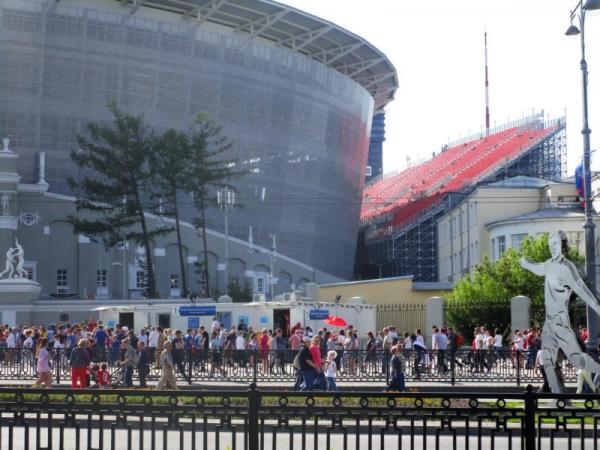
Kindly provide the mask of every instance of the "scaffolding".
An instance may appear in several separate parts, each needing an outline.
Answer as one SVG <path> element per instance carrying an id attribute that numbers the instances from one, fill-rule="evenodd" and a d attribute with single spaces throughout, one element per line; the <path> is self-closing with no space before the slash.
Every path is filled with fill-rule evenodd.
<path id="1" fill-rule="evenodd" d="M 376 239 L 369 239 L 368 224 L 360 230 L 355 269 L 355 278 L 363 279 L 412 275 L 415 282 L 438 282 L 438 236 L 437 223 L 439 218 L 459 203 L 475 189 L 477 185 L 514 177 L 519 175 L 556 181 L 565 178 L 567 174 L 566 131 L 564 118 L 553 122 L 556 130 L 511 161 L 498 168 L 477 183 L 462 188 L 460 192 L 451 192 L 446 194 L 437 206 L 400 229 L 394 229 L 386 236 L 378 235 Z"/>

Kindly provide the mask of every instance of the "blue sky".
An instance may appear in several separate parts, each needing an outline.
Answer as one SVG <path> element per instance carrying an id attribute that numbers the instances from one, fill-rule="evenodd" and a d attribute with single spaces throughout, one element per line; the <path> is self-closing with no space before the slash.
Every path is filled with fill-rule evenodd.
<path id="1" fill-rule="evenodd" d="M 333 22 L 365 38 L 384 52 L 397 68 L 400 86 L 395 99 L 387 108 L 386 123 L 387 138 L 384 149 L 384 170 L 389 171 L 404 168 L 407 155 L 413 159 L 426 158 L 447 142 L 481 130 L 484 125 L 484 29 L 488 31 L 491 124 L 500 124 L 543 109 L 552 118 L 567 115 L 568 129 L 569 174 L 573 171 L 582 152 L 581 83 L 579 38 L 567 38 L 564 33 L 569 25 L 569 13 L 577 2 L 562 0 L 438 0 L 417 1 L 397 0 L 287 0 L 283 2 Z M 587 58 L 590 74 L 589 92 L 592 150 L 600 139 L 600 13 L 588 14 L 586 25 Z M 595 160 L 592 167 L 600 168 Z"/>

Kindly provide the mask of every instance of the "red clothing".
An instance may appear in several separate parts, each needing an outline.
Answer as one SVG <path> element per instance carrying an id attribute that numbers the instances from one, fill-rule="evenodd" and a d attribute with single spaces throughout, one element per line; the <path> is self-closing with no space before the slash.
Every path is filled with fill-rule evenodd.
<path id="1" fill-rule="evenodd" d="M 301 340 L 297 333 L 293 333 L 289 340 L 291 350 L 295 351 L 299 350 L 301 344 Z"/>
<path id="2" fill-rule="evenodd" d="M 107 386 L 109 383 L 110 379 L 110 375 L 109 371 L 99 370 L 97 374 L 98 380 L 98 384 L 101 386 Z"/>
<path id="3" fill-rule="evenodd" d="M 586 341 L 588 340 L 588 331 L 586 330 L 581 332 L 580 337 L 581 341 L 585 342 Z"/>
<path id="4" fill-rule="evenodd" d="M 260 349 L 263 351 L 268 351 L 269 349 L 269 337 L 267 334 L 263 334 L 260 339 L 259 346 L 260 344 Z"/>
<path id="5" fill-rule="evenodd" d="M 322 362 L 321 355 L 319 346 L 311 345 L 309 349 L 310 352 L 317 367 L 321 368 Z"/>
<path id="6" fill-rule="evenodd" d="M 76 388 L 78 387 L 83 388 L 87 387 L 87 367 L 82 367 L 80 368 L 71 368 L 71 376 L 72 380 L 71 385 L 72 388 Z M 79 386 L 77 385 L 79 381 Z"/>

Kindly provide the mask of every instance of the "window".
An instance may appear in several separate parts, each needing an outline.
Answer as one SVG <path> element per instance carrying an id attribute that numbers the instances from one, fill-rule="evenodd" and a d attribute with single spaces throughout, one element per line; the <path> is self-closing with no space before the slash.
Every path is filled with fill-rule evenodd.
<path id="1" fill-rule="evenodd" d="M 497 258 L 500 258 L 506 250 L 506 237 L 504 236 L 499 236 L 496 238 L 497 246 Z"/>
<path id="2" fill-rule="evenodd" d="M 136 288 L 139 289 L 145 289 L 147 286 L 146 279 L 146 275 L 145 271 L 139 269 L 136 273 Z"/>
<path id="3" fill-rule="evenodd" d="M 519 250 L 521 249 L 524 240 L 527 236 L 527 233 L 524 233 L 520 234 L 515 234 L 511 235 L 511 244 L 512 248 Z"/>
<path id="4" fill-rule="evenodd" d="M 178 274 L 171 274 L 170 277 L 170 288 L 173 289 L 178 289 L 179 286 L 178 285 L 179 278 Z"/>
<path id="5" fill-rule="evenodd" d="M 491 241 L 491 247 L 490 245 L 491 251 L 491 260 L 494 261 L 497 259 L 496 246 L 496 242 L 495 238 L 492 238 Z"/>
<path id="6" fill-rule="evenodd" d="M 367 165 L 366 168 L 366 176 L 371 176 L 372 174 L 372 167 L 369 165 Z"/>
<path id="7" fill-rule="evenodd" d="M 266 293 L 266 275 L 262 274 L 259 276 L 255 276 L 255 280 L 254 291 L 256 293 L 262 294 Z"/>
<path id="8" fill-rule="evenodd" d="M 102 270 L 97 270 L 97 279 L 96 281 L 97 287 L 107 287 L 107 270 L 101 269 Z"/>
<path id="9" fill-rule="evenodd" d="M 65 269 L 58 269 L 57 271 L 56 284 L 57 287 L 66 287 L 68 286 L 67 281 L 67 270 Z"/>

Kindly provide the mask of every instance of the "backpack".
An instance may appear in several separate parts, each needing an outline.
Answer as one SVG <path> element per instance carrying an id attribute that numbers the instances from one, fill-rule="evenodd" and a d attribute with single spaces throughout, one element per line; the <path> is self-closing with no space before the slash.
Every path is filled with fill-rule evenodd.
<path id="1" fill-rule="evenodd" d="M 300 368 L 300 360 L 299 355 L 300 357 L 300 352 L 298 352 L 294 358 L 293 362 L 292 364 L 294 368 L 299 370 Z"/>

